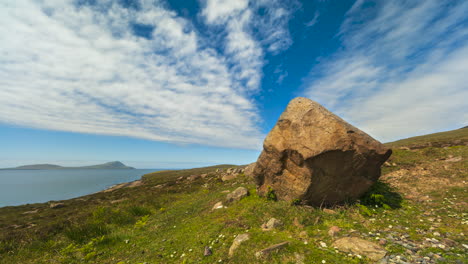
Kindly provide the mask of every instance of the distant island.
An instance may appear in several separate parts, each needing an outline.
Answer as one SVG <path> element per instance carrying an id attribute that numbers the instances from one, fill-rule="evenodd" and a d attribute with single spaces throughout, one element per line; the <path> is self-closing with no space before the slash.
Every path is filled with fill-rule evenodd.
<path id="1" fill-rule="evenodd" d="M 102 164 L 88 166 L 74 167 L 65 167 L 57 165 L 49 164 L 42 164 L 26 165 L 20 166 L 13 168 L 5 168 L 2 170 L 49 170 L 70 169 L 135 169 L 135 168 L 124 165 L 122 162 L 118 161 L 112 161 L 114 162 L 109 162 Z"/>

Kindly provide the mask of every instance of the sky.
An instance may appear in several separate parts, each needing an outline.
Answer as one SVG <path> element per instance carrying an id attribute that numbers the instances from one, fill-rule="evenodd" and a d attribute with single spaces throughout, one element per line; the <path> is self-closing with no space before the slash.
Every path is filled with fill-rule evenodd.
<path id="1" fill-rule="evenodd" d="M 331 1 L 228 0 L 8 0 L 0 2 L 0 167 L 11 167 L 27 164 L 50 163 L 68 166 L 88 165 L 116 160 L 138 168 L 184 168 L 220 164 L 246 164 L 255 161 L 262 149 L 263 140 L 291 99 L 300 96 L 310 98 L 383 143 L 407 137 L 461 128 L 468 123 L 468 1 L 458 0 Z"/>

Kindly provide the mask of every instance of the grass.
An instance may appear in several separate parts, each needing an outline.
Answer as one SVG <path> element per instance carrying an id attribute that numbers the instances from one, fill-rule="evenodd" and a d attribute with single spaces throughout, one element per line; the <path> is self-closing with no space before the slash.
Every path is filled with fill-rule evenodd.
<path id="1" fill-rule="evenodd" d="M 421 148 L 426 147 L 431 145 L 440 147 L 446 145 L 448 146 L 453 145 L 465 145 L 468 141 L 468 128 L 464 128 L 458 129 L 445 132 L 431 134 L 404 139 L 392 142 L 386 143 L 386 145 L 393 148 L 404 147 L 417 148 Z"/>
<path id="2" fill-rule="evenodd" d="M 433 147 L 414 150 L 396 149 L 389 161 L 390 165 L 384 167 L 382 179 L 375 185 L 356 203 L 333 208 L 336 214 L 330 214 L 320 209 L 293 205 L 289 202 L 278 201 L 257 196 L 254 181 L 242 175 L 234 180 L 222 182 L 217 171 L 236 166 L 225 165 L 187 170 L 155 172 L 144 176 L 142 185 L 132 188 L 117 189 L 111 192 L 95 194 L 64 201 L 64 208 L 50 209 L 47 203 L 0 208 L 0 263 L 220 263 L 295 263 L 299 260 L 305 263 L 370 263 L 368 259 L 351 256 L 337 251 L 330 246 L 334 240 L 327 232 L 330 227 L 337 226 L 342 229 L 338 236 L 352 234 L 373 241 L 390 236 L 406 236 L 415 243 L 423 243 L 428 239 L 441 239 L 436 233 L 453 240 L 456 245 L 447 250 L 430 246 L 422 248 L 418 254 L 425 256 L 431 253 L 438 253 L 449 263 L 466 260 L 466 250 L 461 244 L 467 244 L 467 195 L 464 183 L 467 179 L 468 165 L 466 159 L 468 152 L 468 146 L 453 146 L 445 148 Z M 212 210 L 214 204 L 225 199 L 227 191 L 231 191 L 242 185 L 250 190 L 250 195 L 238 202 L 229 204 L 227 208 Z M 254 252 L 283 241 L 291 242 L 287 247 L 264 259 L 257 259 Z M 251 238 L 242 244 L 232 258 L 228 258 L 227 253 L 235 235 L 249 233 Z M 285 223 L 279 229 L 264 232 L 260 226 L 273 216 Z M 384 246 L 389 253 L 408 257 L 406 248 L 399 244 L 389 242 Z M 213 256 L 203 257 L 204 246 L 212 247 Z M 207 174 L 206 178 L 189 181 L 186 176 Z M 465 158 L 456 162 L 446 162 L 449 156 Z M 320 246 L 320 242 L 325 243 L 327 247 Z"/>

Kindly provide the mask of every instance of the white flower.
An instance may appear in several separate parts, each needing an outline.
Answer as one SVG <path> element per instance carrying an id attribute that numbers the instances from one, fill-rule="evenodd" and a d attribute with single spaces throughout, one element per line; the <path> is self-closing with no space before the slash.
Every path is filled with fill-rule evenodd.
<path id="1" fill-rule="evenodd" d="M 326 261 L 324 260 L 322 260 L 321 263 L 326 263 Z"/>

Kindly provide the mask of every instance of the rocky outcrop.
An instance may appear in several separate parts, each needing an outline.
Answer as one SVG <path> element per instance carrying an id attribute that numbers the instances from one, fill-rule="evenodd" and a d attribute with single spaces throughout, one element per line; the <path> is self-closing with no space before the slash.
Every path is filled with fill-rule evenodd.
<path id="1" fill-rule="evenodd" d="M 280 117 L 276 125 L 267 136 L 264 142 L 263 150 L 256 163 L 253 174 L 258 186 L 258 194 L 265 195 L 273 190 L 278 199 L 290 201 L 299 200 L 306 204 L 316 205 L 340 203 L 348 199 L 355 199 L 362 195 L 380 176 L 380 167 L 391 155 L 392 151 L 371 137 L 327 110 L 319 104 L 306 98 L 296 98 L 290 102 L 286 110 Z"/>

